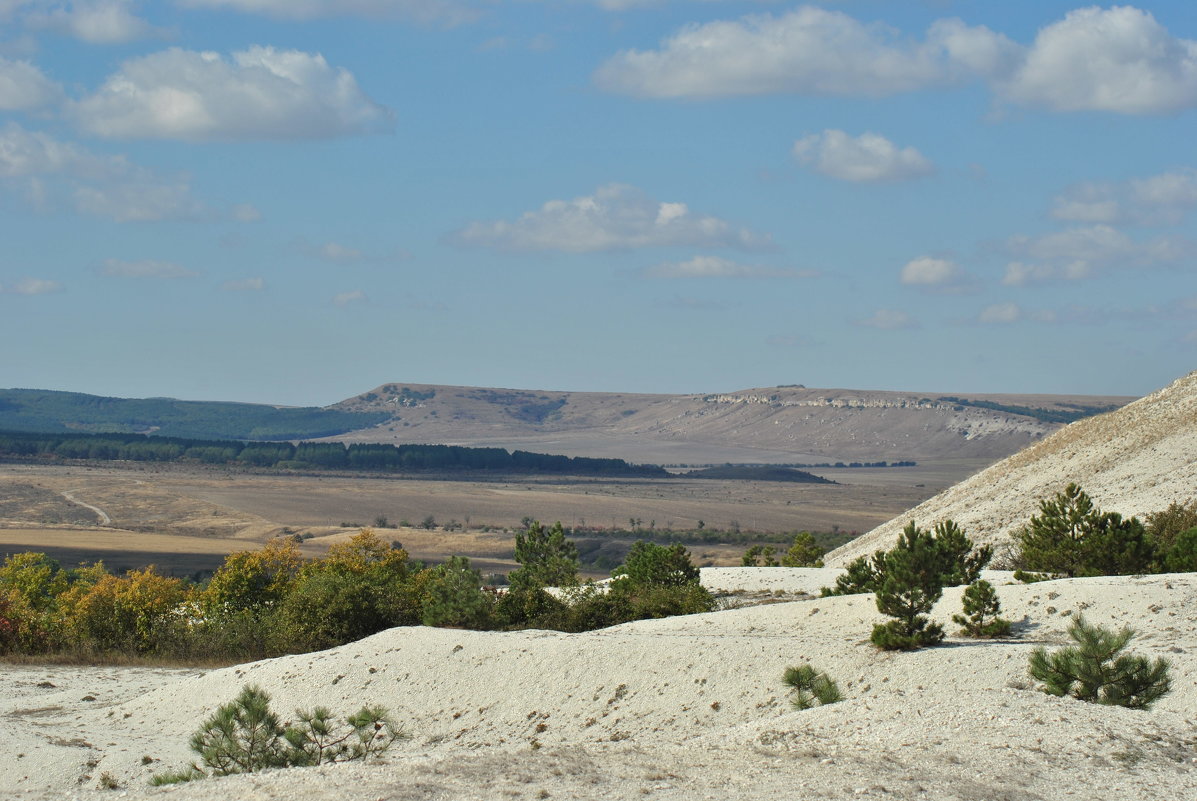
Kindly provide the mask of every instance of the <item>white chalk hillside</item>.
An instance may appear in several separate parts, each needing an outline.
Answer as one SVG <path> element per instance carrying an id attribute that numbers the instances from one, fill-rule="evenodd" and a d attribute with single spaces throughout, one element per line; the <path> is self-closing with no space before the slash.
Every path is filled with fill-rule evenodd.
<path id="1" fill-rule="evenodd" d="M 757 801 L 761 799 L 918 799 L 922 801 L 1197 799 L 1197 619 L 1197 576 L 1100 577 L 1009 586 L 1008 575 L 990 573 L 1019 637 L 981 642 L 952 637 L 943 646 L 910 653 L 879 653 L 866 639 L 880 618 L 871 595 L 818 598 L 629 624 L 581 634 L 530 631 L 501 633 L 415 627 L 392 629 L 340 648 L 209 671 L 0 665 L 5 694 L 0 700 L 0 799 L 171 799 L 175 801 L 267 801 L 589 799 L 608 801 Z M 342 714 L 366 703 L 388 706 L 413 735 L 379 762 L 290 769 L 201 781 L 175 788 L 148 788 L 150 775 L 192 760 L 186 740 L 205 717 L 252 681 L 270 692 L 282 714 L 321 703 Z M 1063 644 L 1067 627 L 1082 612 L 1092 623 L 1137 629 L 1133 652 L 1171 659 L 1175 689 L 1148 712 L 1047 696 L 1032 687 L 1025 666 L 1035 646 Z M 714 588 L 810 591 L 834 579 L 836 570 L 731 568 L 703 572 L 703 581 Z M 811 662 L 838 680 L 847 700 L 805 711 L 791 710 L 781 678 L 785 666 Z M 960 607 L 961 588 L 949 588 L 932 615 L 945 626 Z M 104 773 L 120 784 L 119 791 L 94 789 Z"/>
<path id="2" fill-rule="evenodd" d="M 902 527 L 912 519 L 923 528 L 949 518 L 962 525 L 974 542 L 1001 544 L 1038 509 L 1038 501 L 1063 489 L 1070 482 L 1079 484 L 1102 510 L 1140 516 L 1166 508 L 1171 502 L 1185 502 L 1197 496 L 1197 372 L 1193 372 L 1164 388 L 1113 412 L 1078 421 L 933 497 L 906 514 L 880 526 L 828 555 L 826 564 L 840 567 L 856 557 L 891 547 Z"/>

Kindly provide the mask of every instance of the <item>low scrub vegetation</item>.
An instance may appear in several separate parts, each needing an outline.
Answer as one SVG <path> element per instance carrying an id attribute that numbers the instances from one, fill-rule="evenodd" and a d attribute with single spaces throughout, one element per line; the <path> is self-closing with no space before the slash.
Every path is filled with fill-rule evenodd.
<path id="1" fill-rule="evenodd" d="M 1016 554 L 1013 559 L 1017 577 L 1024 580 L 1105 575 L 1129 575 L 1197 570 L 1197 501 L 1171 505 L 1165 510 L 1147 515 L 1145 523 L 1136 517 L 1124 518 L 1118 513 L 1101 511 L 1078 485 L 1070 484 L 1055 496 L 1040 501 L 1040 511 L 1015 533 Z"/>
<path id="2" fill-rule="evenodd" d="M 684 546 L 637 542 L 607 588 L 579 582 L 577 550 L 558 524 L 547 529 L 533 520 L 517 540 L 516 557 L 520 563 L 506 592 L 484 586 L 480 573 L 463 557 L 453 557 L 441 565 L 427 566 L 409 560 L 407 552 L 365 528 L 348 542 L 332 546 L 322 560 L 303 560 L 294 539 L 276 539 L 257 551 L 231 554 L 204 586 L 158 575 L 152 567 L 114 576 L 100 564 L 67 571 L 44 554 L 26 553 L 9 557 L 0 568 L 0 654 L 36 654 L 80 659 L 113 658 L 222 662 L 322 649 L 353 641 L 393 626 L 420 625 L 488 630 L 536 627 L 576 632 L 639 619 L 711 611 L 715 600 L 698 582 L 699 573 Z"/>
<path id="3" fill-rule="evenodd" d="M 844 697 L 836 682 L 824 672 L 819 671 L 809 664 L 804 664 L 796 667 L 788 667 L 783 675 L 783 682 L 792 689 L 792 703 L 795 708 L 801 710 L 809 709 L 817 704 L 825 705 L 842 701 Z"/>
<path id="4" fill-rule="evenodd" d="M 296 710 L 297 723 L 284 724 L 269 705 L 270 696 L 259 687 L 250 684 L 244 688 L 235 700 L 218 708 L 191 737 L 190 746 L 204 767 L 194 763 L 183 769 L 157 775 L 150 782 L 154 785 L 172 784 L 206 777 L 255 772 L 269 768 L 319 765 L 323 763 L 365 759 L 380 754 L 406 735 L 391 719 L 385 709 L 365 706 L 338 725 L 327 708 L 318 707 L 310 711 Z"/>
<path id="5" fill-rule="evenodd" d="M 1029 674 L 1043 684 L 1042 690 L 1048 694 L 1071 697 L 1090 702 L 1139 709 L 1147 709 L 1171 690 L 1170 664 L 1160 657 L 1153 661 L 1144 656 L 1122 653 L 1135 634 L 1129 627 L 1116 632 L 1086 623 L 1082 618 L 1077 618 L 1067 632 L 1076 644 L 1050 653 L 1043 647 L 1037 648 L 1030 657 Z"/>

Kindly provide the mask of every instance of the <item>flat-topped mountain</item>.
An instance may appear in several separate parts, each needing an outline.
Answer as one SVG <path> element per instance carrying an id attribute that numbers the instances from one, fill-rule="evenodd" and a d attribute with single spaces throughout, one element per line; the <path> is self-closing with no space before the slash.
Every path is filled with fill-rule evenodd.
<path id="1" fill-rule="evenodd" d="M 1046 436 L 1073 419 L 1122 406 L 1132 398 L 1117 396 L 1013 395 L 973 395 L 809 388 L 799 385 L 751 389 L 721 393 L 682 395 L 547 391 L 390 383 L 327 408 L 360 413 L 391 412 L 392 418 L 375 426 L 339 435 L 335 439 L 353 442 L 436 442 L 507 447 L 571 455 L 613 456 L 639 462 L 700 464 L 729 462 L 794 463 L 924 460 L 949 458 L 986 460 L 1004 457 Z"/>
<path id="2" fill-rule="evenodd" d="M 926 528 L 938 520 L 951 519 L 963 526 L 974 541 L 1001 545 L 1038 510 L 1038 501 L 1057 493 L 1070 483 L 1078 483 L 1102 510 L 1141 516 L 1197 497 L 1197 372 L 1193 372 L 1163 389 L 1112 412 L 1079 421 L 1001 461 L 829 554 L 826 563 L 835 566 L 891 546 L 909 519 Z"/>

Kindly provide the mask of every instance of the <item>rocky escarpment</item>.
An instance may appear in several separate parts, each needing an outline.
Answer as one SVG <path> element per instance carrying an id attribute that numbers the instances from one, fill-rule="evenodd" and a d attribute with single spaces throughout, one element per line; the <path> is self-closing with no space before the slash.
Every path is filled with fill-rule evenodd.
<path id="1" fill-rule="evenodd" d="M 992 459 L 1004 457 L 1060 428 L 1059 420 L 1098 408 L 1115 408 L 1131 399 L 1118 397 L 973 395 L 967 398 L 946 395 L 834 389 L 811 389 L 799 386 L 692 395 L 660 395 L 562 392 L 396 384 L 388 384 L 336 405 L 347 411 L 389 411 L 394 417 L 379 426 L 338 437 L 342 440 L 365 442 L 447 442 L 466 445 L 489 445 L 579 455 L 625 456 L 640 461 L 701 461 L 700 452 L 728 453 L 716 461 L 769 462 L 916 460 L 951 458 Z"/>

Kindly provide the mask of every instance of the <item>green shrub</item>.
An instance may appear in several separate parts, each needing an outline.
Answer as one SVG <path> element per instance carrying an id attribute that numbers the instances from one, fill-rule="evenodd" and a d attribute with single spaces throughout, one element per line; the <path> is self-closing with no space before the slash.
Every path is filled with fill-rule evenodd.
<path id="1" fill-rule="evenodd" d="M 1011 626 L 1010 622 L 1000 617 L 1000 604 L 996 591 L 990 583 L 984 580 L 977 580 L 968 586 L 963 595 L 962 603 L 964 615 L 953 615 L 953 621 L 962 626 L 961 634 L 976 638 L 994 638 L 1010 635 Z"/>
<path id="2" fill-rule="evenodd" d="M 1066 577 L 1104 575 L 1127 575 L 1148 572 L 1156 560 L 1156 552 L 1142 523 L 1135 517 L 1125 520 L 1119 514 L 1102 512 L 1094 506 L 1091 498 L 1076 484 L 1070 484 L 1053 498 L 1040 500 L 1040 513 L 1013 535 L 1019 549 L 1016 560 L 1019 570 Z"/>
<path id="3" fill-rule="evenodd" d="M 508 581 L 514 587 L 565 587 L 577 585 L 580 563 L 576 544 L 565 538 L 563 526 L 559 521 L 547 530 L 537 521 L 531 521 L 524 532 L 516 534 L 514 559 L 522 566 L 509 574 Z"/>
<path id="4" fill-rule="evenodd" d="M 741 566 L 764 567 L 780 566 L 775 556 L 775 549 L 769 545 L 758 545 L 760 544 L 749 547 L 742 556 Z"/>
<path id="5" fill-rule="evenodd" d="M 781 560 L 781 565 L 788 567 L 823 567 L 824 563 L 822 558 L 825 552 L 823 548 L 818 546 L 812 533 L 808 531 L 800 531 L 796 535 L 790 548 Z"/>
<path id="6" fill-rule="evenodd" d="M 1146 657 L 1121 653 L 1135 634 L 1129 627 L 1116 632 L 1088 624 L 1079 616 L 1069 628 L 1068 634 L 1078 644 L 1049 653 L 1042 647 L 1035 649 L 1029 660 L 1029 674 L 1044 684 L 1042 691 L 1059 696 L 1068 695 L 1084 701 L 1142 709 L 1148 708 L 1171 690 L 1170 664 L 1160 657 L 1153 662 Z"/>
<path id="7" fill-rule="evenodd" d="M 927 569 L 937 574 L 940 587 L 970 584 L 978 579 L 981 571 L 993 557 L 993 547 L 988 545 L 976 547 L 955 522 L 946 520 L 936 523 L 930 532 L 921 532 L 929 541 L 931 548 Z M 884 584 L 889 555 L 894 551 L 877 550 L 872 557 L 859 557 L 848 564 L 844 573 L 838 577 L 834 588 L 821 588 L 822 597 L 878 592 Z M 911 520 L 894 548 L 902 549 L 909 540 L 903 538 L 912 530 L 920 531 Z"/>
<path id="8" fill-rule="evenodd" d="M 1165 558 L 1165 567 L 1168 572 L 1197 572 L 1197 525 L 1177 535 Z"/>
<path id="9" fill-rule="evenodd" d="M 837 684 L 826 673 L 818 671 L 809 664 L 804 664 L 798 667 L 788 667 L 783 676 L 783 682 L 793 689 L 792 703 L 795 708 L 803 710 L 813 707 L 816 701 L 823 705 L 839 702 L 844 698 Z"/>
<path id="10" fill-rule="evenodd" d="M 861 556 L 846 565 L 844 573 L 837 577 L 834 588 L 822 587 L 820 596 L 827 597 L 867 593 L 877 591 L 884 569 L 885 551 L 879 550 L 871 557 Z"/>
<path id="11" fill-rule="evenodd" d="M 363 759 L 380 753 L 405 736 L 382 708 L 365 707 L 345 719 L 345 726 L 337 726 L 327 709 L 318 708 L 310 712 L 297 711 L 299 724 L 284 726 L 269 706 L 270 696 L 259 686 L 245 686 L 235 700 L 218 708 L 191 737 L 190 748 L 198 755 L 204 767 L 193 764 L 181 770 L 172 771 L 152 777 L 151 784 L 160 785 L 189 781 L 209 775 L 216 776 L 255 772 L 268 768 L 315 765 L 324 762 Z"/>
<path id="12" fill-rule="evenodd" d="M 495 621 L 501 628 L 521 628 L 530 626 L 545 628 L 554 628 L 565 612 L 566 604 L 541 587 L 513 586 L 498 596 L 494 611 Z"/>
<path id="13" fill-rule="evenodd" d="M 617 568 L 612 574 L 616 583 L 625 582 L 637 585 L 678 586 L 699 582 L 700 570 L 693 565 L 689 553 L 682 544 L 678 543 L 668 546 L 659 545 L 644 541 L 638 541 L 633 544 L 625 560 L 625 564 Z"/>
<path id="14" fill-rule="evenodd" d="M 1165 554 L 1174 547 L 1179 536 L 1183 533 L 1197 526 L 1197 499 L 1193 499 L 1183 504 L 1175 502 L 1171 503 L 1166 509 L 1146 515 L 1144 522 L 1149 536 L 1160 552 Z"/>
<path id="15" fill-rule="evenodd" d="M 942 627 L 925 617 L 943 593 L 942 552 L 937 548 L 934 535 L 930 532 L 918 529 L 912 521 L 903 531 L 895 548 L 885 554 L 882 580 L 876 592 L 876 603 L 879 611 L 896 619 L 875 626 L 870 639 L 876 647 L 886 650 L 910 650 L 939 643 L 944 635 Z"/>
<path id="16" fill-rule="evenodd" d="M 470 567 L 468 558 L 454 555 L 445 563 L 429 570 L 422 610 L 422 623 L 427 626 L 484 629 L 490 623 L 493 599 L 482 589 L 481 573 Z"/>

